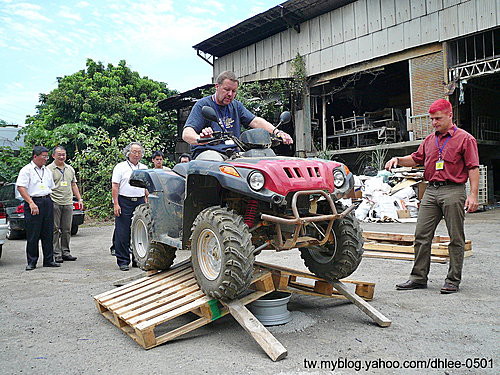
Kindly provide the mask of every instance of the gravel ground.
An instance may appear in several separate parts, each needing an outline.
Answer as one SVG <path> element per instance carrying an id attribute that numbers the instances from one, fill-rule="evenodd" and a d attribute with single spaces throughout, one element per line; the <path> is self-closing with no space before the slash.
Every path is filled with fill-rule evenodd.
<path id="1" fill-rule="evenodd" d="M 220 319 L 177 340 L 146 351 L 97 312 L 92 296 L 111 289 L 114 281 L 124 277 L 141 274 L 137 268 L 126 273 L 119 270 L 109 251 L 112 226 L 83 227 L 72 240 L 73 255 L 78 257 L 77 262 L 66 262 L 58 269 L 40 267 L 30 272 L 25 271 L 25 241 L 6 241 L 0 264 L 0 374 L 234 374 L 319 374 L 324 373 L 351 374 L 356 372 L 378 374 L 497 374 L 499 357 L 499 299 L 496 284 L 498 280 L 498 234 L 500 227 L 500 209 L 466 215 L 466 234 L 473 242 L 474 256 L 465 259 L 464 275 L 460 293 L 442 296 L 439 292 L 447 272 L 447 264 L 432 264 L 428 290 L 396 291 L 394 285 L 407 279 L 413 263 L 399 260 L 364 259 L 358 270 L 349 278 L 376 283 L 375 297 L 371 304 L 394 322 L 387 328 L 379 327 L 357 308 L 345 301 L 305 296 L 293 295 L 288 307 L 294 319 L 286 325 L 269 329 L 288 350 L 288 358 L 274 363 L 230 316 Z M 304 270 L 298 251 L 279 253 L 268 252 L 259 256 L 258 260 Z M 415 224 L 373 224 L 363 224 L 364 230 L 406 233 L 413 233 Z M 402 366 L 418 365 L 417 360 L 437 369 L 407 369 Z M 180 251 L 176 260 L 186 259 L 189 255 L 187 251 Z M 436 234 L 446 234 L 446 228 L 441 223 Z M 468 366 L 489 367 L 467 369 Z"/>

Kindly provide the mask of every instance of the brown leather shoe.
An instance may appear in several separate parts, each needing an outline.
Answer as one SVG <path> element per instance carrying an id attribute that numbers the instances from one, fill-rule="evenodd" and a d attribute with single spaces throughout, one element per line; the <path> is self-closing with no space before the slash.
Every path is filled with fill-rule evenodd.
<path id="1" fill-rule="evenodd" d="M 447 283 L 445 282 L 443 286 L 440 291 L 443 294 L 450 294 L 455 293 L 459 291 L 459 287 L 453 284 Z"/>
<path id="2" fill-rule="evenodd" d="M 418 283 L 411 280 L 409 280 L 405 282 L 400 284 L 397 284 L 396 287 L 397 290 L 408 290 L 419 289 L 423 289 L 427 288 L 427 284 Z"/>

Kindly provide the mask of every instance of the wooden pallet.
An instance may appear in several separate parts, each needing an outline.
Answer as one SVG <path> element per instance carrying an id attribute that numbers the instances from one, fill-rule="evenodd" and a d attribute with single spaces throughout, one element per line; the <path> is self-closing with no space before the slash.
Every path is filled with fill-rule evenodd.
<path id="1" fill-rule="evenodd" d="M 413 244 L 415 237 L 411 234 L 390 233 L 382 232 L 363 232 L 365 242 L 363 248 L 365 249 L 363 257 L 409 260 L 414 260 L 414 249 Z M 431 262 L 446 263 L 449 258 L 448 248 L 450 240 L 449 236 L 434 236 L 431 248 Z M 466 240 L 464 257 L 472 256 L 472 244 L 471 240 Z"/>
<path id="2" fill-rule="evenodd" d="M 209 323 L 225 315 L 230 311 L 218 301 L 207 296 L 201 291 L 195 280 L 191 264 L 187 261 L 179 264 L 176 268 L 144 277 L 133 281 L 121 287 L 98 295 L 94 297 L 98 311 L 105 317 L 144 348 L 149 349 L 171 340 Z M 254 301 L 263 296 L 275 290 L 272 278 L 269 273 L 258 270 L 254 274 L 251 287 L 256 290 L 239 300 L 244 305 Z M 155 329 L 179 316 L 190 312 L 198 315 L 198 319 L 167 332 L 159 335 L 155 335 Z"/>
<path id="3" fill-rule="evenodd" d="M 256 263 L 249 293 L 240 299 L 229 302 L 225 302 L 210 298 L 203 293 L 196 282 L 189 258 L 167 271 L 149 274 L 112 290 L 98 295 L 94 297 L 97 308 L 100 313 L 145 349 L 149 349 L 178 337 L 205 325 L 230 313 L 251 335 L 274 362 L 287 356 L 287 350 L 276 339 L 244 306 L 275 290 L 280 291 L 334 298 L 345 298 L 349 300 L 374 320 L 379 326 L 388 327 L 392 322 L 364 301 L 373 299 L 375 284 L 366 282 L 348 280 L 332 282 L 328 282 L 311 274 L 287 268 L 260 263 Z M 174 329 L 168 326 L 174 319 L 191 312 L 197 316 L 195 320 Z M 348 290 L 343 281 L 355 286 L 354 293 Z"/>

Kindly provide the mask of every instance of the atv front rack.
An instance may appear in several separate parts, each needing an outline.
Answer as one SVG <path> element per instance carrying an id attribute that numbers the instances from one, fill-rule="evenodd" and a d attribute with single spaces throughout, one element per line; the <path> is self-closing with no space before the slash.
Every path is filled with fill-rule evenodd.
<path id="1" fill-rule="evenodd" d="M 355 208 L 354 204 L 340 214 L 338 214 L 334 203 L 330 195 L 321 190 L 307 190 L 296 192 L 293 196 L 291 206 L 293 218 L 287 218 L 264 214 L 260 214 L 265 226 L 268 222 L 276 224 L 276 229 L 277 241 L 269 241 L 269 244 L 275 247 L 277 251 L 284 250 L 288 250 L 297 247 L 304 247 L 316 245 L 321 246 L 325 244 L 329 239 L 331 234 L 334 221 L 343 218 Z M 312 216 L 301 217 L 297 207 L 297 200 L 300 195 L 312 195 L 322 195 L 327 201 L 330 207 L 332 214 L 326 215 L 315 214 Z M 306 224 L 322 221 L 328 221 L 328 225 L 325 233 L 321 233 L 320 229 L 316 227 L 322 238 L 320 239 L 304 235 L 304 228 Z M 283 237 L 281 225 L 294 225 L 295 229 L 292 237 L 283 242 Z"/>

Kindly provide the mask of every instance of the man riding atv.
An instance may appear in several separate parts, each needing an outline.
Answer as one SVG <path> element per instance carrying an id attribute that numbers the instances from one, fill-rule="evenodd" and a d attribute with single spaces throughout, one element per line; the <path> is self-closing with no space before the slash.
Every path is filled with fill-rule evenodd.
<path id="1" fill-rule="evenodd" d="M 273 132 L 286 143 L 292 142 L 289 135 L 275 129 L 292 118 L 289 112 L 282 113 L 279 124 L 275 127 L 266 121 L 250 114 L 233 96 L 238 85 L 224 73 L 214 96 L 199 100 L 189 117 L 182 137 L 193 145 L 194 160 L 176 165 L 171 171 L 153 170 L 135 170 L 130 179 L 130 185 L 146 188 L 149 192 L 149 203 L 137 207 L 131 226 L 131 246 L 139 266 L 145 270 L 167 270 L 173 263 L 177 249 L 189 249 L 191 253 L 194 275 L 202 290 L 211 297 L 229 300 L 236 298 L 246 291 L 251 281 L 255 256 L 264 250 L 282 251 L 298 248 L 307 268 L 316 275 L 331 280 L 337 280 L 348 276 L 355 271 L 361 261 L 363 238 L 358 222 L 352 213 L 354 206 L 347 208 L 335 201 L 353 188 L 353 176 L 345 165 L 334 161 L 276 156 L 271 147 L 278 137 L 270 137 Z M 255 127 L 240 134 L 240 124 Z"/>
<path id="2" fill-rule="evenodd" d="M 229 71 L 224 71 L 217 78 L 215 86 L 216 90 L 215 94 L 203 98 L 197 102 L 192 109 L 184 127 L 182 139 L 191 145 L 193 158 L 201 160 L 215 160 L 222 161 L 227 159 L 238 148 L 231 140 L 215 145 L 207 145 L 202 138 L 211 138 L 214 131 L 228 132 L 232 133 L 235 137 L 239 137 L 241 133 L 241 125 L 248 126 L 252 128 L 260 128 L 264 129 L 271 134 L 282 139 L 285 144 L 291 144 L 293 141 L 290 135 L 282 131 L 277 129 L 270 123 L 264 119 L 254 115 L 244 107 L 242 103 L 235 99 L 239 83 L 234 73 Z M 202 110 L 203 106 L 209 106 L 214 109 L 218 120 L 217 122 L 212 122 L 204 118 L 202 114 Z"/>

